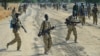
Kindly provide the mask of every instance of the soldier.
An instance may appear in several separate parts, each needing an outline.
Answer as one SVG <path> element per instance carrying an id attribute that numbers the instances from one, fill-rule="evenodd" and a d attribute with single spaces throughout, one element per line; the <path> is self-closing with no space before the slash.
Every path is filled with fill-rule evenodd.
<path id="1" fill-rule="evenodd" d="M 15 36 L 15 37 L 11 42 L 7 43 L 7 49 L 8 47 L 8 46 L 13 44 L 17 42 L 17 51 L 19 51 L 21 46 L 21 41 L 20 37 L 18 33 L 18 31 L 20 28 L 21 26 L 23 28 L 25 32 L 26 32 L 25 28 L 24 28 L 19 20 L 18 16 L 21 14 L 17 13 L 15 15 L 16 18 L 13 18 L 11 22 L 11 27 L 13 28 L 13 32 Z"/>
<path id="2" fill-rule="evenodd" d="M 81 5 L 79 9 L 79 14 L 81 21 L 82 25 L 86 24 L 85 23 L 85 15 L 84 6 L 82 2 Z"/>
<path id="3" fill-rule="evenodd" d="M 88 17 L 90 20 L 91 12 L 91 7 L 90 2 L 87 7 Z"/>
<path id="4" fill-rule="evenodd" d="M 77 20 L 78 10 L 78 6 L 75 2 L 75 5 L 73 7 L 73 16 L 76 17 Z"/>
<path id="5" fill-rule="evenodd" d="M 74 18 L 72 15 L 67 18 L 65 23 L 67 24 L 68 29 L 68 33 L 66 39 L 66 41 L 68 41 L 70 37 L 72 31 L 75 37 L 74 42 L 77 43 L 77 31 L 75 25 L 76 27 L 76 23 L 81 23 L 79 22 L 75 22 L 75 18 L 74 20 L 75 16 Z"/>
<path id="6" fill-rule="evenodd" d="M 98 22 L 97 17 L 98 10 L 97 5 L 97 4 L 94 4 L 94 6 L 92 10 L 93 18 L 93 24 L 96 24 L 97 26 L 97 20 Z"/>
<path id="7" fill-rule="evenodd" d="M 50 22 L 48 21 L 48 15 L 47 14 L 45 14 L 45 21 L 43 21 L 43 23 L 41 24 L 41 28 L 40 28 L 39 34 L 38 34 L 39 37 L 39 34 L 41 34 L 42 33 L 44 44 L 46 46 L 44 48 L 45 51 L 44 54 L 48 54 L 48 52 L 50 49 L 52 44 L 52 39 L 51 39 L 50 30 L 48 30 L 49 29 L 51 28 L 51 25 Z M 47 31 L 46 30 L 47 30 Z"/>
<path id="8" fill-rule="evenodd" d="M 27 4 L 24 4 L 23 6 L 23 10 L 26 14 Z"/>

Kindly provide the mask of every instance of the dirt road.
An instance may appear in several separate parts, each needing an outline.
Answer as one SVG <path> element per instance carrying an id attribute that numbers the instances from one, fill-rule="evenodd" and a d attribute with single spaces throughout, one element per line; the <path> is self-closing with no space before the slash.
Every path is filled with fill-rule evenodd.
<path id="1" fill-rule="evenodd" d="M 21 37 L 22 42 L 21 51 L 16 51 L 16 44 L 9 46 L 8 50 L 7 48 L 6 50 L 6 44 L 11 41 L 14 37 L 13 32 L 12 34 L 12 30 L 9 26 L 9 23 L 11 19 L 11 17 L 0 22 L 0 32 L 1 30 L 0 35 L 1 33 L 0 38 L 0 56 L 100 56 L 100 36 L 99 38 L 100 34 L 100 23 L 97 26 L 93 25 L 92 22 L 92 17 L 91 19 L 87 19 L 87 22 L 85 26 L 81 26 L 81 24 L 78 24 L 77 28 L 78 34 L 78 43 L 74 43 L 73 38 L 74 40 L 74 36 L 72 34 L 70 40 L 69 39 L 68 44 L 65 40 L 67 33 L 67 28 L 66 26 L 62 26 L 57 28 L 54 30 L 52 30 L 52 34 L 51 32 L 53 44 L 51 49 L 48 55 L 44 55 L 43 52 L 44 54 L 44 46 L 42 37 L 38 37 L 37 35 L 39 31 L 40 26 L 42 22 L 44 19 L 44 14 L 48 14 L 50 19 L 49 19 L 52 25 L 59 25 L 63 24 L 64 21 L 66 17 L 68 17 L 71 13 L 63 11 L 62 10 L 58 11 L 55 10 L 50 8 L 45 10 L 46 9 L 42 9 L 42 10 L 37 6 L 30 7 L 30 5 L 27 10 L 26 14 L 24 13 L 20 16 L 20 20 L 21 20 L 24 26 L 27 30 L 28 33 L 26 33 L 22 30 L 24 29 L 20 29 L 19 33 Z M 100 21 L 100 20 L 99 18 L 99 23 Z"/>

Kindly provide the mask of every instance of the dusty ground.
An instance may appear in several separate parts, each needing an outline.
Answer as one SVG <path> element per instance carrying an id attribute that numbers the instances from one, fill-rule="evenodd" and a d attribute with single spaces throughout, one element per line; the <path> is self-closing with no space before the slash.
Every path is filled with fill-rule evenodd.
<path id="1" fill-rule="evenodd" d="M 64 10 L 57 11 L 53 9 L 50 8 L 46 10 L 45 9 L 39 10 L 41 9 L 37 6 L 30 7 L 30 5 L 27 10 L 26 14 L 24 13 L 19 17 L 22 22 L 22 23 L 27 30 L 28 33 L 25 33 L 21 28 L 19 32 L 19 33 L 21 37 L 22 42 L 21 51 L 16 51 L 16 44 L 9 46 L 8 50 L 7 48 L 6 50 L 6 44 L 11 41 L 14 37 L 13 32 L 12 34 L 12 29 L 11 29 L 9 24 L 11 19 L 11 17 L 9 17 L 6 19 L 1 21 L 0 24 L 0 56 L 100 56 L 100 17 L 98 20 L 98 25 L 93 25 L 92 22 L 92 18 L 90 19 L 86 18 L 86 25 L 82 26 L 81 24 L 78 24 L 76 28 L 77 28 L 78 36 L 78 43 L 74 43 L 73 38 L 74 40 L 73 33 L 71 36 L 70 41 L 69 39 L 68 44 L 65 40 L 67 32 L 67 28 L 68 27 L 64 26 L 59 27 L 52 31 L 51 36 L 52 34 L 52 39 L 53 43 L 52 47 L 48 55 L 44 55 L 43 52 L 44 54 L 44 46 L 42 37 L 38 37 L 37 35 L 39 31 L 40 26 L 41 24 L 44 19 L 44 14 L 46 13 L 48 14 L 50 19 L 48 20 L 50 21 L 52 25 L 62 25 L 64 22 L 66 17 L 67 17 L 71 14 L 71 10 L 69 8 L 69 11 L 62 11 Z"/>

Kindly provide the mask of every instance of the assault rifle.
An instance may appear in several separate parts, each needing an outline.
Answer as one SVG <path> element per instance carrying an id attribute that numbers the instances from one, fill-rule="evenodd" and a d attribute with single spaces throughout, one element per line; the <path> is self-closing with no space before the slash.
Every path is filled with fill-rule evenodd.
<path id="1" fill-rule="evenodd" d="M 67 18 L 65 23 L 66 25 L 70 25 L 73 24 L 71 25 L 75 24 L 82 23 L 78 21 L 74 22 L 68 19 Z"/>
<path id="2" fill-rule="evenodd" d="M 27 32 L 23 25 L 21 27 L 23 28 L 26 33 L 27 33 Z"/>
<path id="3" fill-rule="evenodd" d="M 25 29 L 20 20 L 19 20 L 22 28 L 23 28 L 26 33 L 27 33 L 26 29 Z"/>
<path id="4" fill-rule="evenodd" d="M 39 32 L 38 36 L 41 37 L 39 36 L 46 34 L 44 33 L 49 33 L 51 29 L 52 31 L 55 27 L 54 26 L 50 28 L 42 31 L 43 32 Z"/>

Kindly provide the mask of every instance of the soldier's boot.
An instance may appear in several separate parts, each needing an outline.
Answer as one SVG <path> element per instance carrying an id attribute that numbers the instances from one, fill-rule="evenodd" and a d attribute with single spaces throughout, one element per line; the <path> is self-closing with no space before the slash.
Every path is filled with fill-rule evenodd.
<path id="1" fill-rule="evenodd" d="M 48 52 L 46 47 L 45 50 L 44 54 L 46 54 L 47 56 Z"/>
<path id="2" fill-rule="evenodd" d="M 45 50 L 44 54 L 48 54 L 48 42 L 45 42 L 45 45 L 44 50 Z"/>
<path id="3" fill-rule="evenodd" d="M 7 50 L 10 44 L 11 45 L 15 43 L 16 42 L 16 38 L 11 41 L 12 42 L 7 43 L 6 48 L 7 46 Z"/>
<path id="4" fill-rule="evenodd" d="M 21 41 L 20 39 L 17 43 L 17 51 L 19 51 L 21 46 Z"/>

